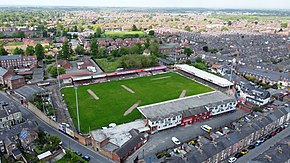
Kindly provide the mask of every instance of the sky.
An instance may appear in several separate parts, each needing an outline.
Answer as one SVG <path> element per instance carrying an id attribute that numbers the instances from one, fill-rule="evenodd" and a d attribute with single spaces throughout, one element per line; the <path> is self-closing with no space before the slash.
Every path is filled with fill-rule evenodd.
<path id="1" fill-rule="evenodd" d="M 3 6 L 7 5 L 30 6 L 82 6 L 101 7 L 105 6 L 106 7 L 190 7 L 213 8 L 236 8 L 259 9 L 290 9 L 290 0 L 0 0 L 1 1 L 0 5 Z"/>

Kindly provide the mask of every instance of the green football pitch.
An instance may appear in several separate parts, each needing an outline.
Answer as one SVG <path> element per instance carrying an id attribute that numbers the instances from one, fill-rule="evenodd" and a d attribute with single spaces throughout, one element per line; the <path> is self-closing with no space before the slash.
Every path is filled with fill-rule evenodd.
<path id="1" fill-rule="evenodd" d="M 142 106 L 178 98 L 185 89 L 186 91 L 185 96 L 190 96 L 213 91 L 212 89 L 180 75 L 176 73 L 171 72 L 162 74 L 144 77 L 135 78 L 96 84 L 81 86 L 78 87 L 78 97 L 81 132 L 86 133 L 90 130 L 106 127 L 111 123 L 122 124 L 141 118 L 142 116 L 137 109 L 133 109 L 133 111 L 126 115 L 123 114 L 136 103 L 140 102 L 139 106 Z M 75 91 L 73 87 L 68 88 L 63 88 L 62 92 L 75 126 L 77 126 L 77 122 L 75 98 Z M 94 94 L 90 94 L 87 90 L 91 90 Z"/>

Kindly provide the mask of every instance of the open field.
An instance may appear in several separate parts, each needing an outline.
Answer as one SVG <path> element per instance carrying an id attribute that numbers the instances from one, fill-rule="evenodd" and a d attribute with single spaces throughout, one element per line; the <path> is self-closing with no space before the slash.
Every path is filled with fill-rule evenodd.
<path id="1" fill-rule="evenodd" d="M 104 35 L 105 37 L 110 38 L 129 38 L 144 37 L 147 35 L 144 32 L 140 31 L 122 31 L 118 32 L 105 32 Z"/>
<path id="2" fill-rule="evenodd" d="M 81 128 L 82 132 L 87 133 L 89 129 L 93 130 L 102 127 L 107 126 L 111 123 L 115 123 L 120 124 L 132 121 L 142 117 L 138 110 L 136 109 L 124 117 L 124 113 L 138 101 L 141 101 L 140 106 L 179 98 L 182 91 L 186 90 L 186 96 L 189 96 L 212 91 L 212 89 L 193 81 L 175 73 L 166 73 L 157 75 L 111 82 L 82 86 L 78 87 L 78 96 L 80 116 Z M 76 116 L 75 93 L 73 87 L 61 89 L 63 94 L 71 115 L 75 124 L 77 124 Z M 87 91 L 88 89 L 92 90 L 99 98 L 99 100 L 95 100 Z M 130 93 L 121 86 L 125 85 L 134 91 L 136 93 Z M 167 76 L 172 76 L 169 78 L 160 79 Z M 152 80 L 150 79 L 161 78 L 158 80 Z"/>
<path id="3" fill-rule="evenodd" d="M 7 46 L 20 46 L 25 44 L 22 42 L 10 42 L 5 45 Z"/>
<path id="4" fill-rule="evenodd" d="M 110 62 L 106 60 L 108 59 L 95 59 L 95 60 L 102 69 L 106 72 L 112 72 L 116 71 L 117 67 L 118 69 L 119 63 L 117 59 L 116 60 L 111 62 Z"/>

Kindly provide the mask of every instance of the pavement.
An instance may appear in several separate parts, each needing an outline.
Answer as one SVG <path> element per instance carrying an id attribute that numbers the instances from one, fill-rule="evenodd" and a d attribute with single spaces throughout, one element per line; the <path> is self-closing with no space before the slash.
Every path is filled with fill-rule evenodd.
<path id="1" fill-rule="evenodd" d="M 64 101 L 62 95 L 61 97 L 61 92 L 60 92 L 57 84 L 47 87 L 52 92 L 51 96 L 53 107 L 55 108 L 56 118 L 57 122 L 62 123 L 66 123 L 70 125 L 73 130 L 75 130 L 75 127 L 69 112 L 67 108 L 66 103 Z"/>
<path id="2" fill-rule="evenodd" d="M 200 129 L 200 126 L 206 124 L 212 127 L 213 129 L 223 127 L 237 120 L 247 114 L 249 113 L 245 111 L 240 109 L 236 109 L 238 110 L 233 113 L 227 113 L 219 116 L 213 117 L 208 120 L 183 127 L 181 126 L 166 130 L 158 132 L 153 135 L 151 135 L 149 141 L 141 147 L 134 153 L 128 158 L 126 162 L 133 162 L 133 161 L 137 156 L 137 154 L 139 158 L 143 158 L 145 156 L 149 156 L 158 152 L 162 151 L 166 149 L 169 149 L 174 147 L 174 143 L 170 140 L 173 136 L 177 137 L 181 142 L 187 142 L 201 135 L 207 134 L 206 132 Z"/>
<path id="3" fill-rule="evenodd" d="M 273 137 L 269 139 L 265 142 L 263 143 L 259 146 L 249 151 L 249 153 L 243 156 L 236 161 L 236 163 L 245 163 L 250 161 L 258 156 L 280 141 L 290 135 L 290 127 L 289 127 L 277 134 Z"/>
<path id="4" fill-rule="evenodd" d="M 59 131 L 53 128 L 44 122 L 34 114 L 9 97 L 9 96 L 2 92 L 0 92 L 0 101 L 6 101 L 10 103 L 14 103 L 19 108 L 22 113 L 22 116 L 26 119 L 28 119 L 36 121 L 40 129 L 45 131 L 51 135 L 53 135 L 59 137 L 63 143 L 64 148 L 70 149 L 73 151 L 78 151 L 82 153 L 83 154 L 89 155 L 91 158 L 91 163 L 109 163 L 114 162 L 97 152 L 92 150 L 90 147 L 84 146 L 75 140 Z"/>

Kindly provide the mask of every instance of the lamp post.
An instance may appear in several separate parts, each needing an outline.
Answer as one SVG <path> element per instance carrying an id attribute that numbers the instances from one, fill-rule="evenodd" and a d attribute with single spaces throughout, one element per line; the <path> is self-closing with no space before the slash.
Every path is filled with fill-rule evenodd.
<path id="1" fill-rule="evenodd" d="M 76 106 L 77 116 L 78 128 L 78 132 L 80 132 L 80 121 L 79 114 L 78 101 L 78 96 L 77 92 L 78 86 L 77 84 L 74 85 L 76 100 Z"/>
<path id="2" fill-rule="evenodd" d="M 58 57 L 56 54 L 56 63 L 57 75 L 59 90 L 61 87 L 59 76 L 58 63 L 57 57 Z M 58 54 L 58 53 L 57 52 L 57 54 Z"/>

